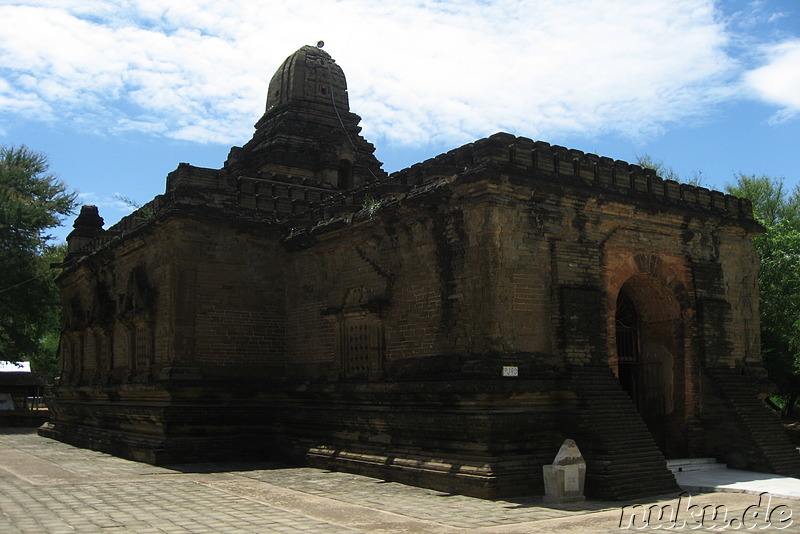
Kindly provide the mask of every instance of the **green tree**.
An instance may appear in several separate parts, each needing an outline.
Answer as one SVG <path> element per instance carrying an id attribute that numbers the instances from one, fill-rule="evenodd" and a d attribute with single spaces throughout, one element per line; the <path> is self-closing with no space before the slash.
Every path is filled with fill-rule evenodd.
<path id="1" fill-rule="evenodd" d="M 52 261 L 61 261 L 56 256 L 63 253 L 64 249 L 50 246 L 51 237 L 46 231 L 59 225 L 63 217 L 71 213 L 76 204 L 76 195 L 68 190 L 64 183 L 48 172 L 49 165 L 46 157 L 23 146 L 0 147 L 0 273 L 0 359 L 11 361 L 32 360 L 32 366 L 41 368 L 41 363 L 49 360 L 43 356 L 43 346 L 51 345 L 47 353 L 52 351 L 54 328 L 57 333 L 59 320 L 53 270 L 49 267 Z"/>
<path id="2" fill-rule="evenodd" d="M 658 160 L 649 154 L 636 155 L 636 164 L 644 168 L 653 170 L 660 178 L 671 180 L 696 186 L 703 186 L 705 179 L 701 171 L 696 171 L 691 178 L 686 179 L 678 174 L 671 166 L 667 166 L 662 160 Z"/>
<path id="3" fill-rule="evenodd" d="M 46 373 L 52 381 L 57 374 L 59 367 L 58 349 L 60 340 L 61 326 L 61 310 L 59 292 L 55 279 L 61 271 L 50 266 L 61 263 L 67 254 L 67 246 L 65 242 L 55 245 L 47 245 L 44 251 L 38 258 L 42 270 L 48 273 L 42 278 L 48 284 L 48 300 L 42 305 L 40 322 L 38 326 L 40 331 L 38 347 L 24 359 L 30 361 L 32 371 Z"/>
<path id="4" fill-rule="evenodd" d="M 759 275 L 761 322 L 762 356 L 771 380 L 778 386 L 778 392 L 782 397 L 785 417 L 791 415 L 800 393 L 800 188 L 796 188 L 791 195 L 787 194 L 782 180 L 764 176 L 737 174 L 735 183 L 726 187 L 729 193 L 752 200 L 755 218 L 766 228 L 765 233 L 754 240 L 754 246 L 761 260 L 761 267 Z"/>

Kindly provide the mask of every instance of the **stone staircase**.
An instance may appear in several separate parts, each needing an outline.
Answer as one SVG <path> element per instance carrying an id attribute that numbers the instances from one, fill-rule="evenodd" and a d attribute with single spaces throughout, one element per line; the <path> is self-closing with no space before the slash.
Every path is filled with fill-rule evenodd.
<path id="1" fill-rule="evenodd" d="M 751 377 L 737 373 L 735 370 L 726 368 L 707 369 L 708 374 L 721 397 L 728 402 L 735 412 L 740 424 L 748 433 L 753 446 L 749 461 L 753 464 L 752 468 L 791 477 L 800 477 L 800 454 L 787 438 L 779 418 L 759 399 Z"/>
<path id="2" fill-rule="evenodd" d="M 579 409 L 572 434 L 587 462 L 586 492 L 588 496 L 626 500 L 651 495 L 662 495 L 680 491 L 674 476 L 667 467 L 666 461 L 632 402 L 608 366 L 591 366 L 587 365 L 571 368 L 572 383 L 579 397 Z"/>
<path id="3" fill-rule="evenodd" d="M 719 463 L 713 458 L 684 458 L 682 459 L 675 459 L 667 460 L 667 467 L 674 475 L 682 472 L 699 471 L 727 468 L 725 464 Z"/>

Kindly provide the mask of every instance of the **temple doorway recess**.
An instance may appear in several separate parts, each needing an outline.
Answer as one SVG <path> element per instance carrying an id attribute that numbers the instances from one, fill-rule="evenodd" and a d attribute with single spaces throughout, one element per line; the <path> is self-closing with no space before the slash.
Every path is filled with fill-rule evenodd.
<path id="1" fill-rule="evenodd" d="M 683 347 L 680 306 L 672 293 L 656 276 L 641 274 L 633 276 L 623 284 L 617 296 L 615 316 L 615 353 L 612 357 L 612 366 L 623 388 L 627 392 L 657 444 L 667 458 L 682 456 L 685 447 L 682 433 L 685 417 L 681 408 Z"/>

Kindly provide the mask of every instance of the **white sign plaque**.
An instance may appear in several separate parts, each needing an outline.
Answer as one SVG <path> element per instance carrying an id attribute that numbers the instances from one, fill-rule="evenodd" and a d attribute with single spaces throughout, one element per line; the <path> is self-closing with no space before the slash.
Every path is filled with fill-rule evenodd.
<path id="1" fill-rule="evenodd" d="M 502 376 L 507 377 L 517 377 L 519 374 L 519 370 L 517 366 L 503 366 L 502 372 Z"/>
<path id="2" fill-rule="evenodd" d="M 564 473 L 565 479 L 565 491 L 570 492 L 574 492 L 579 491 L 580 486 L 579 483 L 579 473 L 577 468 L 566 468 Z"/>

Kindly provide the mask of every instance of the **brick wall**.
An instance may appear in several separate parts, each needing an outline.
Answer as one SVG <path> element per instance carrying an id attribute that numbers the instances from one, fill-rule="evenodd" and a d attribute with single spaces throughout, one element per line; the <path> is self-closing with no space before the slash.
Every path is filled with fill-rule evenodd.
<path id="1" fill-rule="evenodd" d="M 194 345 L 184 357 L 192 359 L 203 368 L 223 368 L 215 372 L 233 373 L 237 366 L 265 367 L 281 362 L 285 352 L 285 332 L 284 299 L 282 283 L 282 253 L 274 239 L 263 238 L 227 225 L 202 224 L 196 221 L 181 220 L 172 229 L 173 235 L 181 235 L 172 245 L 173 262 L 178 262 L 184 269 L 174 269 L 171 276 L 175 284 L 181 284 L 171 300 L 176 321 L 175 330 L 171 334 L 175 354 L 181 353 L 185 341 Z"/>

